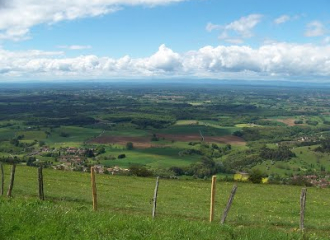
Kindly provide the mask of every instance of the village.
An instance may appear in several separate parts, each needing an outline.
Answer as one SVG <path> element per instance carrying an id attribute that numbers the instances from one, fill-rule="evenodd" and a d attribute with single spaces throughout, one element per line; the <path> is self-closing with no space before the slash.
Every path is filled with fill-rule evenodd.
<path id="1" fill-rule="evenodd" d="M 69 147 L 63 148 L 49 148 L 48 146 L 44 146 L 37 151 L 33 152 L 33 155 L 51 156 L 54 157 L 55 155 L 55 160 L 51 167 L 56 170 L 80 171 L 85 172 L 89 172 L 91 167 L 94 167 L 96 173 L 101 174 L 122 175 L 126 175 L 129 173 L 129 169 L 116 166 L 110 167 L 106 167 L 100 164 L 95 164 L 95 160 L 91 160 L 88 158 L 94 158 L 102 152 L 104 151 L 104 149 L 86 148 Z M 38 161 L 38 159 L 35 160 Z"/>

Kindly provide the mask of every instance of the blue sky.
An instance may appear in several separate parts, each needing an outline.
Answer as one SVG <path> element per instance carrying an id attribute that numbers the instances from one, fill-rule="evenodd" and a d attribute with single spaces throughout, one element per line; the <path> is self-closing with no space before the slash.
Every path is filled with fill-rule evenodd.
<path id="1" fill-rule="evenodd" d="M 246 0 L 99 0 L 45 1 L 3 0 L 0 4 L 0 80 L 5 81 L 31 79 L 49 80 L 70 79 L 165 78 L 195 78 L 277 80 L 330 81 L 330 10 L 330 2 L 326 0 L 309 1 L 305 0 L 280 0 L 274 1 Z"/>

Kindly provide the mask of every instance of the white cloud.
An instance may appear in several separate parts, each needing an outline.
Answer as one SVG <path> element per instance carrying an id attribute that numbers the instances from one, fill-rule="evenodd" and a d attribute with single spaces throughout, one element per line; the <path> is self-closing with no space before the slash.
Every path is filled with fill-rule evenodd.
<path id="1" fill-rule="evenodd" d="M 123 7 L 137 5 L 150 6 L 163 5 L 175 2 L 187 1 L 185 0 L 72 0 L 68 1 L 64 0 L 47 0 L 43 1 L 37 0 L 2 0 L 0 3 L 0 39 L 22 40 L 26 38 L 30 28 L 39 24 L 51 24 L 65 20 L 73 20 L 79 18 L 92 17 L 106 14 L 117 11 Z"/>
<path id="2" fill-rule="evenodd" d="M 248 16 L 240 18 L 240 19 L 233 22 L 225 26 L 225 29 L 228 30 L 232 30 L 236 32 L 240 35 L 245 38 L 248 38 L 253 36 L 252 29 L 261 21 L 262 15 L 258 14 L 252 14 Z"/>
<path id="3" fill-rule="evenodd" d="M 145 60 L 146 64 L 146 67 L 151 70 L 153 70 L 165 72 L 172 72 L 176 70 L 181 68 L 181 61 L 180 56 L 179 54 L 174 52 L 163 44 L 159 48 L 157 52 L 153 55 Z"/>
<path id="4" fill-rule="evenodd" d="M 70 46 L 66 45 L 61 45 L 63 46 L 58 46 L 58 48 L 73 50 L 79 50 L 90 49 L 93 48 L 89 45 L 68 45 Z"/>
<path id="5" fill-rule="evenodd" d="M 132 58 L 127 56 L 117 59 L 92 55 L 84 55 L 68 59 L 63 52 L 47 52 L 39 51 L 13 52 L 0 49 L 0 79 L 4 80 L 9 78 L 20 79 L 50 79 L 69 78 L 74 79 L 97 78 L 116 78 L 167 77 L 200 77 L 244 79 L 248 78 L 259 79 L 303 79 L 316 80 L 326 78 L 330 81 L 330 45 L 317 46 L 310 44 L 273 43 L 264 45 L 258 48 L 253 48 L 246 46 L 206 46 L 200 49 L 179 54 L 162 44 L 156 53 L 146 58 Z"/>
<path id="6" fill-rule="evenodd" d="M 279 17 L 274 20 L 274 23 L 278 25 L 281 24 L 282 24 L 290 20 L 291 19 L 290 16 L 286 15 L 283 15 Z"/>
<path id="7" fill-rule="evenodd" d="M 307 28 L 305 32 L 305 36 L 309 37 L 313 37 L 322 36 L 326 33 L 326 30 L 324 26 L 321 22 L 317 21 L 311 21 L 307 26 Z"/>
<path id="8" fill-rule="evenodd" d="M 245 17 L 241 17 L 240 19 L 223 26 L 210 23 L 207 24 L 206 29 L 207 31 L 220 30 L 221 30 L 219 37 L 220 40 L 224 40 L 230 43 L 236 43 L 234 44 L 243 43 L 243 39 L 247 38 L 251 38 L 253 35 L 252 29 L 261 21 L 262 15 L 258 14 L 252 14 Z"/>
<path id="9" fill-rule="evenodd" d="M 210 21 L 208 24 L 207 22 L 206 29 L 206 30 L 210 32 L 214 30 L 218 30 L 224 28 L 220 25 L 212 24 Z"/>

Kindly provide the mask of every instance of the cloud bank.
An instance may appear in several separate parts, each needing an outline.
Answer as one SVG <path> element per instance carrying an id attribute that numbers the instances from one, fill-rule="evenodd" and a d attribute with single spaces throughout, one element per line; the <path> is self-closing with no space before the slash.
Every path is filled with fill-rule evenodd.
<path id="1" fill-rule="evenodd" d="M 19 52 L 13 52 L 0 49 L 0 79 L 4 80 L 9 79 L 78 79 L 95 78 L 99 79 L 124 78 L 141 78 L 156 77 L 160 78 L 173 77 L 191 77 L 225 79 L 279 79 L 288 80 L 292 79 L 309 80 L 315 80 L 330 79 L 330 45 L 319 46 L 307 44 L 272 43 L 255 48 L 244 46 L 206 46 L 200 49 L 181 53 L 177 53 L 164 45 L 160 46 L 157 52 L 147 58 L 133 58 L 126 56 L 117 59 L 109 57 L 100 57 L 93 55 L 84 55 L 72 58 L 66 57 L 64 52 L 60 51 L 56 52 L 33 51 Z"/>
<path id="2" fill-rule="evenodd" d="M 29 32 L 31 27 L 41 24 L 53 24 L 61 21 L 79 19 L 77 18 L 93 17 L 103 15 L 120 10 L 122 7 L 139 5 L 152 7 L 158 5 L 163 5 L 175 2 L 181 2 L 186 0 L 72 0 L 68 1 L 64 0 L 46 0 L 42 1 L 38 0 L 2 0 L 0 3 L 0 39 L 15 40 L 15 41 L 22 40 L 29 38 Z"/>

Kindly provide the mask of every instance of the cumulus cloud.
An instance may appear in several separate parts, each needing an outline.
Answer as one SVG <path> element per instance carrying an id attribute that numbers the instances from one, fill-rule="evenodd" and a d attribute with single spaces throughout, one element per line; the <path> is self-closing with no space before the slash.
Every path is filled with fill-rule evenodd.
<path id="1" fill-rule="evenodd" d="M 21 40 L 27 38 L 30 28 L 39 24 L 51 24 L 65 20 L 73 20 L 79 18 L 92 17 L 106 14 L 117 11 L 123 7 L 137 5 L 150 6 L 163 5 L 175 2 L 187 1 L 185 0 L 72 0 L 68 1 L 64 0 L 46 0 L 48 1 L 31 0 L 27 1 L 23 0 L 2 0 L 0 3 L 0 39 Z"/>
<path id="2" fill-rule="evenodd" d="M 322 36 L 326 33 L 326 30 L 324 26 L 321 22 L 317 21 L 313 21 L 308 24 L 307 23 L 307 28 L 305 32 L 305 36 L 309 37 L 313 37 Z"/>
<path id="3" fill-rule="evenodd" d="M 246 38 L 251 38 L 253 35 L 253 28 L 261 21 L 262 15 L 258 14 L 252 14 L 245 17 L 241 17 L 241 18 L 226 25 L 219 25 L 211 23 L 206 24 L 206 30 L 210 32 L 214 30 L 221 30 L 221 32 L 219 36 L 219 39 L 224 40 L 228 42 L 237 44 L 245 42 L 242 40 Z"/>
<path id="4" fill-rule="evenodd" d="M 47 52 L 39 51 L 13 52 L 0 49 L 0 79 L 17 78 L 49 79 L 68 78 L 76 79 L 93 78 L 120 78 L 165 77 L 200 77 L 244 79 L 248 77 L 256 79 L 298 79 L 316 80 L 326 78 L 330 79 L 330 45 L 317 46 L 310 44 L 271 43 L 263 45 L 257 49 L 246 46 L 206 46 L 200 49 L 186 52 L 180 54 L 162 44 L 152 56 L 144 58 L 133 58 L 126 56 L 117 59 L 109 57 L 100 57 L 93 55 L 84 55 L 68 59 L 63 52 Z"/>
<path id="5" fill-rule="evenodd" d="M 164 72 L 172 72 L 181 68 L 181 61 L 180 56 L 179 54 L 174 52 L 163 44 L 159 48 L 157 52 L 153 55 L 145 60 L 147 68 L 153 70 L 160 70 Z"/>
<path id="6" fill-rule="evenodd" d="M 277 25 L 282 24 L 290 20 L 291 18 L 291 17 L 287 15 L 283 15 L 279 17 L 274 20 L 274 23 L 277 24 Z"/>

